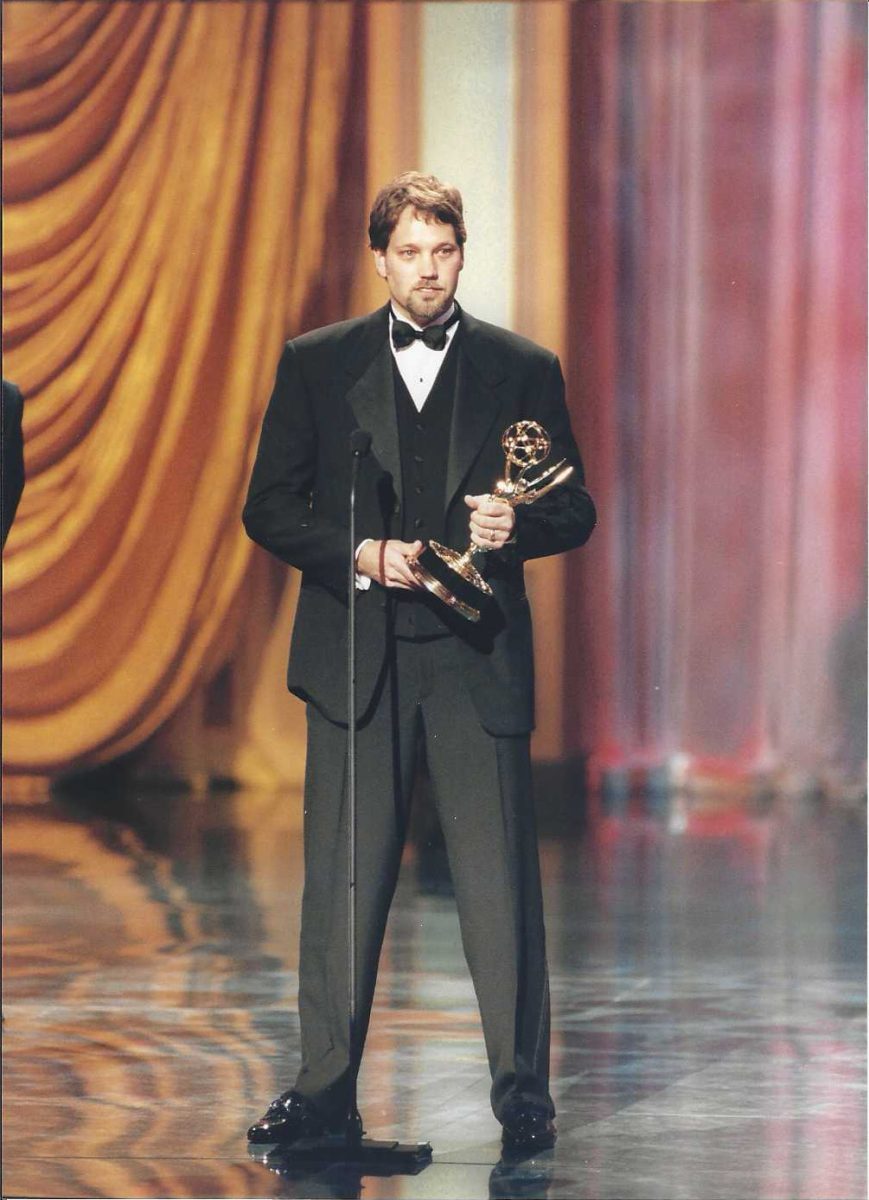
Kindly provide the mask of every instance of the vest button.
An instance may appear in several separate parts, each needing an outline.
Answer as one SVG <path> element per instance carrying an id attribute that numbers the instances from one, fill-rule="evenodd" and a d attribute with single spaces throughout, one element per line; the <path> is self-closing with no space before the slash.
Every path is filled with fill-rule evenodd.
<path id="1" fill-rule="evenodd" d="M 414 529 L 419 529 L 423 528 L 425 523 L 422 518 L 416 518 L 413 523 Z"/>
<path id="2" fill-rule="evenodd" d="M 424 491 L 424 487 L 420 485 L 416 485 L 414 490 L 417 495 L 421 495 Z"/>

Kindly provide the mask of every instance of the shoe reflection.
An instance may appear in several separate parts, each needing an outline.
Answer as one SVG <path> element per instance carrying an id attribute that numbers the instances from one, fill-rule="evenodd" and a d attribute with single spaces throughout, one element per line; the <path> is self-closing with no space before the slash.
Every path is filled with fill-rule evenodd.
<path id="1" fill-rule="evenodd" d="M 324 1197 L 339 1200 L 361 1200 L 364 1178 L 419 1174 L 430 1162 L 420 1162 L 415 1168 L 369 1163 L 362 1167 L 353 1164 L 340 1162 L 325 1164 L 299 1163 L 294 1161 L 291 1147 L 248 1144 L 248 1156 L 251 1161 L 260 1163 L 291 1186 L 283 1195 L 296 1196 L 301 1200 L 319 1200 Z"/>
<path id="2" fill-rule="evenodd" d="M 489 1179 L 489 1200 L 511 1200 L 516 1197 L 525 1200 L 546 1200 L 549 1194 L 549 1188 L 554 1178 L 554 1152 L 550 1150 L 539 1154 L 535 1157 L 530 1155 L 513 1154 L 503 1156 L 491 1171 Z"/>
<path id="3" fill-rule="evenodd" d="M 363 1181 L 365 1177 L 416 1173 L 409 1170 L 399 1171 L 369 1167 L 363 1169 L 346 1164 L 330 1164 L 325 1166 L 301 1165 L 293 1162 L 287 1148 L 248 1145 L 248 1155 L 251 1161 L 260 1163 L 290 1186 L 281 1195 L 307 1200 L 326 1198 L 333 1200 L 361 1200 L 363 1193 Z M 489 1200 L 546 1200 L 555 1174 L 554 1151 L 547 1151 L 535 1155 L 504 1155 L 491 1171 L 488 1183 Z"/>
<path id="4" fill-rule="evenodd" d="M 248 1145 L 248 1155 L 251 1160 L 260 1163 L 290 1185 L 297 1184 L 297 1188 L 290 1187 L 281 1193 L 286 1196 L 297 1196 L 301 1200 L 362 1200 L 362 1172 L 357 1168 L 345 1164 L 313 1165 L 300 1165 L 292 1162 L 286 1150 L 278 1146 L 269 1149 L 263 1146 Z"/>

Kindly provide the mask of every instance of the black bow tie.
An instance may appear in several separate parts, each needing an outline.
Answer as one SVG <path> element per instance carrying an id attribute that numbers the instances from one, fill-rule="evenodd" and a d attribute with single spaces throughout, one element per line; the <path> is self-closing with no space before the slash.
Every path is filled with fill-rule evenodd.
<path id="1" fill-rule="evenodd" d="M 421 340 L 429 349 L 441 351 L 446 347 L 446 334 L 448 329 L 459 320 L 459 314 L 456 309 L 448 321 L 440 324 L 430 325 L 420 330 L 416 330 L 407 322 L 393 318 L 391 332 L 393 346 L 397 349 L 404 348 L 416 340 Z"/>

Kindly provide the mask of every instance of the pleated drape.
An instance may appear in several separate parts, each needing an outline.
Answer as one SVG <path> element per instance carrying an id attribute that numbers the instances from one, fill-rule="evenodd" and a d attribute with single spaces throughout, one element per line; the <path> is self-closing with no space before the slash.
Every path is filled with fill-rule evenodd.
<path id="1" fill-rule="evenodd" d="M 351 4 L 241 3 L 121 3 L 18 3 L 6 6 L 4 47 L 4 373 L 24 391 L 27 485 L 4 558 L 4 746 L 7 771 L 50 774 L 75 763 L 105 760 L 139 743 L 169 715 L 206 668 L 221 661 L 251 550 L 238 521 L 255 438 L 281 342 L 300 328 L 312 295 L 322 289 L 324 233 L 340 203 L 338 171 L 356 18 Z"/>
<path id="2" fill-rule="evenodd" d="M 568 745 L 591 752 L 594 764 L 617 781 L 631 770 L 719 783 L 756 777 L 784 786 L 850 791 L 865 784 L 866 453 L 866 7 L 859 4 L 615 4 L 599 0 L 571 7 L 571 139 L 570 278 L 581 282 L 571 314 L 568 380 L 602 520 L 587 550 L 568 558 L 566 664 L 580 684 L 567 692 Z"/>

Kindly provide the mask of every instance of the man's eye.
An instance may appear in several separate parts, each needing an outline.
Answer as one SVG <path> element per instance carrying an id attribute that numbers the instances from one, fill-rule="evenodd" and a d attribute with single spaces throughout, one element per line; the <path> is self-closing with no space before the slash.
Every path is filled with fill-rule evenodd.
<path id="1" fill-rule="evenodd" d="M 400 250 L 400 256 L 404 258 L 412 258 L 414 253 L 413 251 L 409 250 Z"/>
<path id="2" fill-rule="evenodd" d="M 442 257 L 450 257 L 454 252 L 454 247 L 442 247 L 439 252 Z"/>

